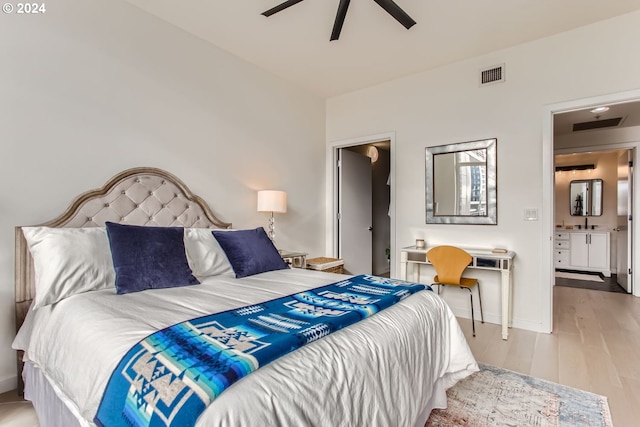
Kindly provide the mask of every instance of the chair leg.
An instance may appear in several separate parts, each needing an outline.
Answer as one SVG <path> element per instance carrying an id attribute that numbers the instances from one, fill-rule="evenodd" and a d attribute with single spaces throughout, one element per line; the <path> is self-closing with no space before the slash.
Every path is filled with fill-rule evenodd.
<path id="1" fill-rule="evenodd" d="M 477 284 L 478 290 L 478 294 L 480 306 L 481 316 L 481 323 L 484 323 L 483 314 L 482 304 L 481 293 L 479 282 Z"/>
<path id="2" fill-rule="evenodd" d="M 472 292 L 470 288 L 467 287 L 463 289 L 467 289 L 470 293 L 471 310 L 472 318 L 472 325 L 473 337 L 477 336 L 476 335 L 475 330 L 474 309 L 473 304 L 473 299 Z"/>

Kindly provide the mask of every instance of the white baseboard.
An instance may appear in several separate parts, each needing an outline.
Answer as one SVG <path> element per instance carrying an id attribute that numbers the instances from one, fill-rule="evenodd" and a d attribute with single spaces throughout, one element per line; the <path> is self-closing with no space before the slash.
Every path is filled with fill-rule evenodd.
<path id="1" fill-rule="evenodd" d="M 544 330 L 541 322 L 535 322 L 514 318 L 513 321 L 513 327 L 515 328 L 522 329 L 534 332 L 543 333 L 550 333 L 550 331 Z"/>
<path id="2" fill-rule="evenodd" d="M 17 374 L 12 376 L 1 379 L 0 380 L 0 393 L 3 393 L 14 390 L 17 388 Z"/>
<path id="3" fill-rule="evenodd" d="M 513 322 L 513 328 L 522 329 L 534 332 L 547 333 L 547 331 L 543 331 L 541 322 L 535 322 L 519 319 L 514 317 Z M 468 306 L 464 307 L 458 307 L 450 306 L 451 309 L 456 317 L 471 319 L 471 312 Z M 484 319 L 485 323 L 489 323 L 501 325 L 501 321 L 502 317 L 501 314 L 495 314 L 484 312 Z M 475 316 L 476 323 L 480 321 L 480 313 L 476 311 Z"/>

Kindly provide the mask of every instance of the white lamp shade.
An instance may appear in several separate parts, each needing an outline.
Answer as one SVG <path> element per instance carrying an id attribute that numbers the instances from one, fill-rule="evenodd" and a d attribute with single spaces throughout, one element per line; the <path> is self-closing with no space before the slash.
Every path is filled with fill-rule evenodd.
<path id="1" fill-rule="evenodd" d="M 257 212 L 266 212 L 283 213 L 287 212 L 287 193 L 284 191 L 266 190 L 258 191 Z"/>

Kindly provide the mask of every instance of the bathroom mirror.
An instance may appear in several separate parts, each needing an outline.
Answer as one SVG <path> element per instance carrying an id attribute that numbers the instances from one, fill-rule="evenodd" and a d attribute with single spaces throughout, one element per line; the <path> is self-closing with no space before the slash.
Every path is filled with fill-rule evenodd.
<path id="1" fill-rule="evenodd" d="M 598 216 L 602 215 L 603 197 L 603 179 L 592 179 L 590 180 L 574 180 L 570 182 L 570 211 L 572 216 Z"/>
<path id="2" fill-rule="evenodd" d="M 496 149 L 497 139 L 492 139 L 467 142 L 431 147 L 426 148 L 426 223 L 453 224 L 497 224 L 497 194 Z"/>

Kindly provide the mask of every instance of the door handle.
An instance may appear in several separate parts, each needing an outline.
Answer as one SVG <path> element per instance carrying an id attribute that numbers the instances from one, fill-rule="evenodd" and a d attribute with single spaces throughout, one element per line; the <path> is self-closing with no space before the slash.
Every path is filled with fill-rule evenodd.
<path id="1" fill-rule="evenodd" d="M 369 231 L 373 231 L 373 226 L 369 226 L 368 229 Z"/>

